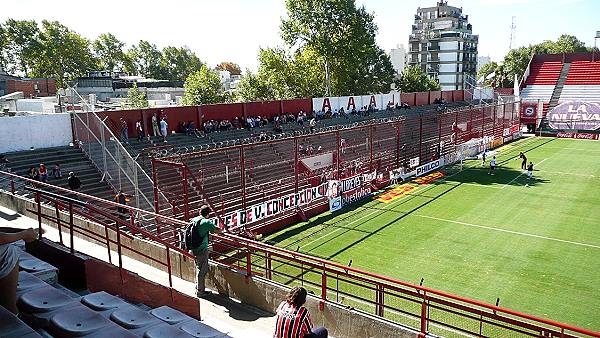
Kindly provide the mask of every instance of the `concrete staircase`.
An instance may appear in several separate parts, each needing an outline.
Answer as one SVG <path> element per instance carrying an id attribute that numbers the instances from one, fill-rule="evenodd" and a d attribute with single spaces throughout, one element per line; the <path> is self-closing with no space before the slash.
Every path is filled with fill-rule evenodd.
<path id="1" fill-rule="evenodd" d="M 564 63 L 556 85 L 551 97 L 549 104 L 548 112 L 549 111 L 551 111 L 558 103 L 558 101 L 560 97 L 570 68 L 571 63 Z"/>
<path id="2" fill-rule="evenodd" d="M 110 200 L 114 197 L 114 191 L 106 182 L 101 181 L 102 176 L 93 164 L 79 149 L 72 147 L 66 146 L 62 147 L 39 149 L 5 154 L 9 162 L 6 167 L 11 169 L 12 172 L 18 175 L 27 176 L 27 171 L 32 167 L 38 168 L 41 163 L 44 163 L 48 169 L 49 176 L 47 182 L 48 183 L 68 189 L 68 174 L 71 170 L 78 176 L 81 182 L 81 188 L 79 192 Z M 55 178 L 51 175 L 53 166 L 56 162 L 60 165 L 62 173 L 62 178 Z M 5 179 L 0 178 L 2 188 L 7 189 L 10 182 Z M 16 181 L 17 189 L 19 184 L 24 184 Z"/>

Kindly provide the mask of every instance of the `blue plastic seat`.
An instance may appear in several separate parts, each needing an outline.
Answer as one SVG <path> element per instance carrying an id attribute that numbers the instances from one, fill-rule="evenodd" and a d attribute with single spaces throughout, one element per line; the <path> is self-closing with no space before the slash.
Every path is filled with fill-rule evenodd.
<path id="1" fill-rule="evenodd" d="M 133 306 L 117 297 L 107 293 L 103 291 L 99 291 L 101 292 L 92 293 L 82 297 L 81 303 L 90 308 L 101 313 L 103 315 L 108 317 L 111 313 L 118 309 Z"/>
<path id="2" fill-rule="evenodd" d="M 205 324 L 195 320 L 195 321 L 186 322 L 181 326 L 181 330 L 182 330 L 196 338 L 209 338 L 224 337 L 226 334 L 219 331 Z"/>
<path id="3" fill-rule="evenodd" d="M 193 338 L 193 336 L 174 326 L 170 325 L 166 323 L 159 324 L 161 325 L 154 326 L 144 333 L 144 338 Z"/>
<path id="4" fill-rule="evenodd" d="M 19 271 L 19 277 L 17 285 L 17 297 L 29 291 L 33 291 L 33 290 L 49 286 L 47 283 L 35 276 L 25 271 Z"/>
<path id="5" fill-rule="evenodd" d="M 51 318 L 48 330 L 54 337 L 62 338 L 79 337 L 92 333 L 115 324 L 113 323 L 98 313 L 82 305 L 81 305 L 59 312 Z"/>
<path id="6" fill-rule="evenodd" d="M 159 319 L 153 316 L 147 312 L 135 307 L 120 309 L 116 311 L 111 314 L 110 319 L 121 326 L 127 329 L 136 329 L 149 326 L 158 324 L 160 323 Z"/>
<path id="7" fill-rule="evenodd" d="M 161 306 L 150 311 L 150 314 L 163 321 L 171 325 L 173 325 L 188 321 L 193 320 L 193 318 L 179 311 L 168 306 Z"/>
<path id="8" fill-rule="evenodd" d="M 100 330 L 80 337 L 84 338 L 138 338 L 141 336 L 136 334 L 125 329 L 118 325 L 113 323 L 113 324 Z"/>
<path id="9" fill-rule="evenodd" d="M 42 336 L 38 334 L 31 328 L 12 313 L 0 305 L 0 337 L 7 338 L 15 338 L 20 337 L 37 338 Z"/>
<path id="10" fill-rule="evenodd" d="M 27 292 L 20 296 L 17 302 L 17 306 L 24 320 L 30 325 L 35 328 L 42 327 L 46 327 L 49 323 L 50 318 L 58 311 L 66 309 L 75 306 L 81 306 L 77 299 L 72 298 L 64 292 L 49 286 L 42 288 Z"/>

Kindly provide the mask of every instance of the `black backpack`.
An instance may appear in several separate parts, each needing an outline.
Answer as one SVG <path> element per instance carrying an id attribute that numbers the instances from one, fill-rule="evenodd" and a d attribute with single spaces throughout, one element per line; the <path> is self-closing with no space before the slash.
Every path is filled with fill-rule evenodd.
<path id="1" fill-rule="evenodd" d="M 197 248 L 201 245 L 203 240 L 205 236 L 201 236 L 197 230 L 197 222 L 191 221 L 189 225 L 186 227 L 184 236 L 185 248 L 187 250 L 191 250 Z"/>

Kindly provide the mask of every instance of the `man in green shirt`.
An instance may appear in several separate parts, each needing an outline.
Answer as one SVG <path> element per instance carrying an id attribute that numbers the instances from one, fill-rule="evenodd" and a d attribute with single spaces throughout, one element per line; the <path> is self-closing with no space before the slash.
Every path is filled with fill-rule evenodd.
<path id="1" fill-rule="evenodd" d="M 211 293 L 205 290 L 205 277 L 208 272 L 209 268 L 208 260 L 209 256 L 209 233 L 213 232 L 217 233 L 221 231 L 208 217 L 211 209 L 207 206 L 202 206 L 200 209 L 200 215 L 190 220 L 195 224 L 195 230 L 199 232 L 199 234 L 202 239 L 199 246 L 191 250 L 195 257 L 197 269 L 197 297 L 203 297 L 208 295 Z"/>

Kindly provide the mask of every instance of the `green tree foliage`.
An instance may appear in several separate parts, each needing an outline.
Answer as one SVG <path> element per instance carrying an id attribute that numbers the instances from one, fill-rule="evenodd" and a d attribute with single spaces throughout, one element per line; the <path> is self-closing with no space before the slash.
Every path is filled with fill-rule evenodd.
<path id="1" fill-rule="evenodd" d="M 576 38 L 575 36 L 563 34 L 555 41 L 548 40 L 541 43 L 511 50 L 505 57 L 501 63 L 497 64 L 494 70 L 495 76 L 491 84 L 497 87 L 512 87 L 514 84 L 514 76 L 517 75 L 519 82 L 523 75 L 532 55 L 537 54 L 553 54 L 562 53 L 585 52 L 591 52 L 591 48 L 587 48 L 584 43 Z M 491 73 L 490 69 L 486 69 Z"/>
<path id="2" fill-rule="evenodd" d="M 103 70 L 116 71 L 122 71 L 129 62 L 128 58 L 124 51 L 125 43 L 119 40 L 117 37 L 110 33 L 102 33 L 93 43 L 93 50 L 100 66 Z"/>
<path id="3" fill-rule="evenodd" d="M 28 77 L 35 61 L 35 57 L 40 47 L 40 31 L 36 22 L 34 21 L 8 19 L 4 24 L 4 51 L 3 56 L 6 70 L 11 73 L 18 73 L 22 74 L 26 77 Z"/>
<path id="4" fill-rule="evenodd" d="M 259 50 L 259 67 L 257 75 L 247 72 L 238 86 L 238 97 L 246 101 L 255 101 L 317 96 L 323 96 L 325 92 L 324 82 L 325 78 L 322 68 L 323 63 L 319 55 L 309 49 L 301 49 L 292 54 L 292 53 L 282 48 L 268 48 Z"/>
<path id="5" fill-rule="evenodd" d="M 80 76 L 86 75 L 90 71 L 97 69 L 97 63 L 92 54 L 89 41 L 76 33 L 71 31 L 65 26 L 56 21 L 48 21 L 44 20 L 42 23 L 42 29 L 39 35 L 39 48 L 35 49 L 33 68 L 30 75 L 37 77 L 55 77 L 58 87 L 64 87 L 68 81 Z"/>
<path id="6" fill-rule="evenodd" d="M 245 76 L 242 78 L 238 84 L 237 91 L 237 99 L 240 101 L 264 101 L 276 99 L 275 98 L 271 90 L 266 83 L 266 81 L 262 81 L 257 74 L 252 73 L 250 70 L 246 70 Z"/>
<path id="7" fill-rule="evenodd" d="M 485 83 L 488 84 L 490 83 L 490 80 L 486 80 L 486 78 L 495 72 L 498 67 L 497 63 L 492 61 L 492 62 L 486 64 L 481 67 L 477 74 L 477 80 L 484 79 Z"/>
<path id="8" fill-rule="evenodd" d="M 225 102 L 229 97 L 223 92 L 219 75 L 214 71 L 209 69 L 204 65 L 202 65 L 199 70 L 189 75 L 185 81 L 184 86 L 184 90 L 183 105 L 191 105 L 208 104 Z"/>
<path id="9" fill-rule="evenodd" d="M 127 56 L 132 62 L 126 66 L 126 71 L 130 73 L 135 74 L 149 78 L 159 78 L 164 74 L 161 64 L 162 54 L 156 45 L 144 40 L 140 40 L 137 45 L 133 45 L 127 52 Z"/>
<path id="10" fill-rule="evenodd" d="M 148 106 L 148 101 L 145 92 L 141 91 L 138 87 L 136 82 L 134 82 L 133 87 L 129 89 L 127 94 L 128 102 L 128 106 L 132 108 L 147 108 Z"/>
<path id="11" fill-rule="evenodd" d="M 159 79 L 164 79 L 174 81 L 185 81 L 190 74 L 200 69 L 203 63 L 200 60 L 189 48 L 185 46 L 180 48 L 168 46 L 163 49 L 160 64 L 162 75 Z"/>
<path id="12" fill-rule="evenodd" d="M 282 19 L 281 26 L 282 38 L 290 48 L 311 51 L 317 55 L 322 62 L 320 72 L 329 71 L 330 79 L 331 95 L 347 95 L 389 91 L 394 74 L 390 59 L 376 43 L 375 38 L 378 29 L 375 23 L 373 14 L 367 12 L 364 6 L 357 7 L 354 0 L 286 0 L 287 18 Z"/>
<path id="13" fill-rule="evenodd" d="M 241 70 L 239 65 L 235 63 L 226 61 L 219 63 L 216 68 L 219 70 L 229 71 L 231 75 L 241 75 Z"/>
<path id="14" fill-rule="evenodd" d="M 417 66 L 412 66 L 408 67 L 405 67 L 400 75 L 397 85 L 401 92 L 422 92 L 427 91 L 440 90 L 440 86 L 438 82 L 434 79 L 430 77 L 425 73 Z"/>
<path id="15" fill-rule="evenodd" d="M 0 70 L 4 70 L 6 67 L 8 63 L 7 53 L 8 51 L 7 49 L 8 41 L 4 27 L 2 23 L 0 23 Z"/>

